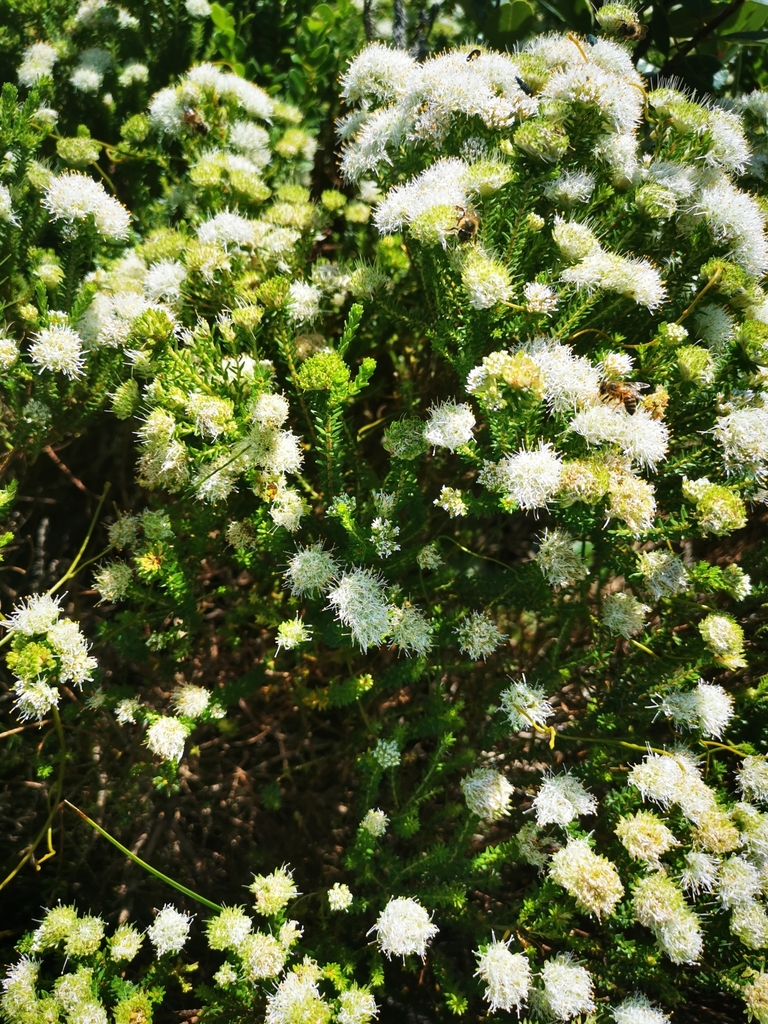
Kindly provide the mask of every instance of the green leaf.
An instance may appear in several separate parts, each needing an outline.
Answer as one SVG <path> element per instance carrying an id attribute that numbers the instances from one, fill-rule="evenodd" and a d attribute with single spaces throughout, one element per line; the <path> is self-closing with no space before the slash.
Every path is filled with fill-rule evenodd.
<path id="1" fill-rule="evenodd" d="M 223 33 L 231 37 L 235 37 L 235 19 L 226 9 L 219 4 L 214 2 L 211 6 L 211 18 L 216 28 Z"/>
<path id="2" fill-rule="evenodd" d="M 499 17 L 499 32 L 507 34 L 517 34 L 523 26 L 534 17 L 534 10 L 528 0 L 512 0 L 510 4 L 505 4 L 500 8 Z"/>

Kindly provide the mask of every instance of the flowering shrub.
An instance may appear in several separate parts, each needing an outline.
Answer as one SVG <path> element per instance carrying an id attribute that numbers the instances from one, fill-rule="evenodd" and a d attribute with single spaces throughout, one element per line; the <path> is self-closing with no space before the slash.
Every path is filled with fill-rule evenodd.
<path id="1" fill-rule="evenodd" d="M 340 188 L 315 188 L 316 141 L 296 109 L 221 63 L 198 61 L 126 111 L 113 157 L 135 170 L 117 199 L 89 133 L 56 138 L 38 103 L 65 55 L 43 41 L 30 45 L 17 74 L 30 99 L 3 98 L 14 150 L 3 171 L 0 230 L 14 259 L 13 308 L 0 347 L 7 450 L 21 463 L 75 433 L 130 430 L 132 481 L 104 521 L 105 543 L 88 580 L 97 603 L 77 625 L 75 604 L 39 591 L 17 602 L 5 617 L 9 687 L 19 722 L 52 722 L 61 748 L 43 841 L 68 790 L 67 749 L 88 728 L 110 749 L 131 751 L 115 831 L 127 834 L 141 776 L 171 800 L 205 745 L 241 731 L 258 743 L 255 717 L 237 726 L 238 710 L 262 699 L 277 723 L 301 715 L 307 767 L 324 761 L 343 779 L 346 820 L 304 855 L 301 811 L 290 818 L 290 865 L 278 843 L 248 854 L 254 915 L 241 906 L 243 879 L 227 878 L 224 906 L 151 867 L 186 903 L 89 913 L 52 897 L 40 926 L 23 937 L 0 1004 L 9 1024 L 60 1018 L 150 1022 L 156 1004 L 187 998 L 222 1019 L 263 1014 L 269 1024 L 359 1024 L 412 1003 L 437 1016 L 524 1013 L 561 1022 L 596 1013 L 619 1024 L 661 1024 L 680 999 L 725 993 L 768 1022 L 765 889 L 768 781 L 760 658 L 767 551 L 751 530 L 768 502 L 768 297 L 760 283 L 768 267 L 761 156 L 768 100 L 759 93 L 720 107 L 664 85 L 649 89 L 620 38 L 632 11 L 607 4 L 600 38 L 546 34 L 512 54 L 462 46 L 425 60 L 373 43 L 343 71 Z M 261 798 L 264 814 L 279 811 L 291 769 L 279 723 L 280 748 Z M 80 55 L 70 88 L 95 93 L 112 64 Z M 232 657 L 222 673 L 206 669 L 213 645 Z M 95 794 L 87 823 L 111 839 Z M 80 574 L 87 542 L 54 589 Z M 321 797 L 322 777 L 306 782 L 310 802 Z M 206 4 L 187 3 L 191 18 L 207 17 Z M 126 89 L 143 79 L 125 66 Z"/>

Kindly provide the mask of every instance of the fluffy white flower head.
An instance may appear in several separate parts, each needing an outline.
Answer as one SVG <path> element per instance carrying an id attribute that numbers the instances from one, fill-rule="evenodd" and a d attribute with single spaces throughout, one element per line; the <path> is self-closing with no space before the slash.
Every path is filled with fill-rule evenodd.
<path id="1" fill-rule="evenodd" d="M 518 1012 L 528 996 L 532 978 L 529 961 L 524 955 L 511 953 L 508 942 L 494 941 L 476 954 L 478 965 L 475 975 L 481 978 L 487 985 L 484 996 L 492 1013 L 501 1009 L 509 1012 L 513 1009 Z"/>
<path id="2" fill-rule="evenodd" d="M 510 802 L 515 789 L 502 773 L 490 768 L 481 768 L 475 770 L 462 780 L 460 784 L 469 810 L 485 821 L 492 822 L 508 814 Z"/>
<path id="3" fill-rule="evenodd" d="M 466 404 L 449 401 L 438 404 L 430 410 L 429 418 L 424 430 L 424 437 L 427 442 L 434 447 L 445 447 L 452 451 L 465 444 L 471 439 L 476 420 L 471 407 Z"/>
<path id="4" fill-rule="evenodd" d="M 567 771 L 559 775 L 546 776 L 532 804 L 539 825 L 553 824 L 566 825 L 579 816 L 596 814 L 597 801 L 576 777 Z"/>
<path id="5" fill-rule="evenodd" d="M 73 171 L 53 177 L 45 188 L 42 202 L 54 221 L 60 221 L 71 228 L 77 222 L 84 222 L 92 217 L 97 232 L 111 241 L 127 238 L 130 222 L 130 215 L 123 205 L 107 194 L 102 184 L 83 174 Z"/>
<path id="6" fill-rule="evenodd" d="M 425 959 L 428 942 L 437 934 L 439 929 L 431 922 L 429 913 L 413 898 L 398 897 L 390 900 L 374 926 L 370 929 L 368 934 L 375 931 L 379 948 L 390 960 L 393 955 L 405 957 L 410 954 L 415 954 Z"/>
<path id="7" fill-rule="evenodd" d="M 157 915 L 154 922 L 147 930 L 147 934 L 158 955 L 180 952 L 187 940 L 192 919 L 192 915 L 181 912 L 171 905 L 167 904 Z"/>

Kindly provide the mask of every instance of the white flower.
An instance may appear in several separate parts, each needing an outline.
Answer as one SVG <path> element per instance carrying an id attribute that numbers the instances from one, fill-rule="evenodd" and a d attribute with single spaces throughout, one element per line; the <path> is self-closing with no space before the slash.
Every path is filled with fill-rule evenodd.
<path id="1" fill-rule="evenodd" d="M 572 964 L 567 956 L 559 956 L 547 962 L 541 970 L 544 1000 L 548 1009 L 558 1020 L 567 1021 L 582 1013 L 589 1013 L 594 1009 L 592 980 L 585 968 Z"/>
<path id="2" fill-rule="evenodd" d="M 451 452 L 470 441 L 476 420 L 470 405 L 457 403 L 453 401 L 447 401 L 438 404 L 430 409 L 428 421 L 424 429 L 424 437 L 427 442 L 434 447 L 447 447 Z"/>
<path id="3" fill-rule="evenodd" d="M 6 630 L 20 633 L 27 636 L 45 633 L 57 622 L 61 614 L 60 602 L 62 598 L 54 598 L 47 594 L 33 595 L 23 600 L 21 604 L 15 606 L 12 613 L 3 624 Z"/>
<path id="4" fill-rule="evenodd" d="M 729 909 L 742 905 L 751 903 L 760 890 L 762 882 L 761 875 L 757 868 L 742 856 L 733 856 L 724 859 L 720 866 L 717 893 L 723 908 Z"/>
<path id="5" fill-rule="evenodd" d="M 523 449 L 512 455 L 505 456 L 490 472 L 483 471 L 478 478 L 481 483 L 493 483 L 511 500 L 524 509 L 544 508 L 555 497 L 561 481 L 563 467 L 561 457 L 553 448 L 551 444 L 540 441 L 538 448 L 529 450 Z"/>
<path id="6" fill-rule="evenodd" d="M 291 870 L 284 865 L 268 875 L 254 875 L 254 881 L 249 887 L 249 891 L 254 895 L 256 912 L 268 917 L 276 915 L 292 900 L 300 895 L 296 885 L 293 880 Z"/>
<path id="7" fill-rule="evenodd" d="M 171 717 L 161 717 L 149 726 L 145 742 L 151 751 L 167 761 L 180 761 L 183 755 L 185 742 L 189 732 L 188 728 L 178 719 Z"/>
<path id="8" fill-rule="evenodd" d="M 285 528 L 290 532 L 296 532 L 299 527 L 301 518 L 307 510 L 307 506 L 299 493 L 292 488 L 282 487 L 279 491 L 269 510 L 270 516 L 277 526 Z"/>
<path id="9" fill-rule="evenodd" d="M 190 684 L 184 684 L 173 692 L 172 703 L 177 713 L 186 717 L 197 718 L 201 716 L 209 706 L 211 697 L 210 691 L 203 687 Z"/>
<path id="10" fill-rule="evenodd" d="M 484 996 L 492 1014 L 500 1009 L 507 1011 L 514 1009 L 519 1012 L 528 995 L 532 978 L 530 965 L 527 957 L 522 954 L 512 954 L 509 949 L 509 941 L 493 941 L 476 953 L 478 965 L 475 975 L 480 977 L 487 985 Z"/>
<path id="11" fill-rule="evenodd" d="M 512 296 L 512 286 L 509 271 L 502 263 L 486 255 L 480 249 L 472 247 L 465 253 L 462 263 L 461 274 L 462 284 L 467 293 L 469 304 L 472 308 L 480 310 L 491 308 L 500 302 L 508 302 Z"/>
<path id="12" fill-rule="evenodd" d="M 559 528 L 551 531 L 545 529 L 535 559 L 542 573 L 552 587 L 558 588 L 562 586 L 571 585 L 584 579 L 588 575 L 589 571 L 582 557 L 575 549 L 577 543 L 571 535 Z"/>
<path id="13" fill-rule="evenodd" d="M 638 570 L 645 580 L 646 585 L 654 600 L 658 601 L 663 596 L 672 596 L 685 590 L 689 585 L 687 570 L 679 557 L 668 551 L 649 551 L 641 554 L 638 559 Z"/>
<path id="14" fill-rule="evenodd" d="M 30 359 L 38 366 L 41 373 L 45 370 L 62 373 L 71 379 L 82 375 L 84 364 L 81 336 L 78 332 L 66 326 L 55 325 L 43 329 L 34 337 L 29 349 Z"/>
<path id="15" fill-rule="evenodd" d="M 357 55 L 341 79 L 341 95 L 346 101 L 353 103 L 368 98 L 383 101 L 390 101 L 403 94 L 411 74 L 417 65 L 413 58 L 403 50 L 393 49 L 381 43 L 372 43 Z"/>
<path id="16" fill-rule="evenodd" d="M 351 891 L 347 885 L 337 882 L 328 891 L 327 895 L 329 907 L 332 911 L 347 911 L 353 900 L 353 896 Z"/>
<path id="17" fill-rule="evenodd" d="M 367 832 L 375 838 L 385 834 L 387 828 L 389 823 L 389 818 L 384 812 L 377 808 L 375 809 L 369 809 L 366 813 L 360 824 L 360 828 Z"/>
<path id="18" fill-rule="evenodd" d="M 750 799 L 763 803 L 768 803 L 768 760 L 762 756 L 748 756 L 743 759 L 740 769 L 736 772 L 739 789 Z"/>
<path id="19" fill-rule="evenodd" d="M 293 281 L 288 290 L 287 306 L 289 315 L 292 320 L 299 322 L 313 321 L 319 314 L 319 304 L 322 297 L 322 291 L 315 286 L 299 281 Z"/>
<path id="20" fill-rule="evenodd" d="M 670 1018 L 660 1010 L 654 1008 L 648 999 L 640 994 L 636 994 L 624 1000 L 618 1007 L 611 1010 L 615 1024 L 669 1024 Z"/>
<path id="21" fill-rule="evenodd" d="M 216 950 L 238 949 L 252 930 L 252 921 L 240 907 L 224 907 L 217 916 L 210 919 L 206 924 L 207 940 L 210 948 Z"/>
<path id="22" fill-rule="evenodd" d="M 502 692 L 500 698 L 501 709 L 508 715 L 510 724 L 513 731 L 528 729 L 533 725 L 540 729 L 545 729 L 547 719 L 553 716 L 554 712 L 550 703 L 544 696 L 544 692 L 540 687 L 528 685 L 523 677 L 522 681 L 515 682 Z"/>
<path id="23" fill-rule="evenodd" d="M 294 619 L 285 620 L 278 625 L 276 636 L 276 647 L 278 654 L 281 649 L 290 650 L 310 640 L 312 635 L 312 629 L 308 627 L 297 613 Z"/>
<path id="24" fill-rule="evenodd" d="M 312 1022 L 323 1024 L 330 1019 L 331 1011 L 320 995 L 315 977 L 291 972 L 284 977 L 275 991 L 267 996 L 267 1000 L 265 1020 L 267 1024 L 297 1024 L 297 1022 Z"/>
<path id="25" fill-rule="evenodd" d="M 240 248 L 252 248 L 256 242 L 256 223 L 238 214 L 225 211 L 215 215 L 197 227 L 198 237 L 202 243 L 211 243 L 230 244 Z"/>
<path id="26" fill-rule="evenodd" d="M 158 955 L 180 952 L 187 940 L 192 919 L 192 915 L 181 912 L 171 905 L 166 904 L 162 910 L 158 912 L 154 922 L 147 930 L 147 934 Z"/>
<path id="27" fill-rule="evenodd" d="M 686 865 L 681 873 L 680 880 L 681 887 L 695 896 L 701 891 L 712 892 L 717 883 L 720 861 L 715 857 L 703 851 L 691 850 L 685 854 Z"/>
<path id="28" fill-rule="evenodd" d="M 244 974 L 249 980 L 254 981 L 276 977 L 282 970 L 288 957 L 288 952 L 281 942 L 274 935 L 257 932 L 244 938 L 238 950 Z"/>
<path id="29" fill-rule="evenodd" d="M 102 184 L 83 174 L 72 171 L 53 177 L 45 188 L 42 202 L 54 221 L 61 221 L 71 227 L 76 222 L 85 222 L 92 216 L 97 232 L 107 239 L 116 240 L 127 237 L 130 223 L 130 215 L 123 205 L 107 194 Z"/>
<path id="30" fill-rule="evenodd" d="M 15 364 L 19 356 L 19 349 L 18 345 L 12 338 L 0 335 L 0 369 L 4 370 L 8 370 Z"/>
<path id="31" fill-rule="evenodd" d="M 401 756 L 399 746 L 395 740 L 391 741 L 380 739 L 372 752 L 372 756 L 382 769 L 397 767 L 401 761 Z"/>
<path id="32" fill-rule="evenodd" d="M 155 302 L 163 300 L 174 301 L 178 300 L 181 294 L 181 287 L 186 277 L 186 270 L 181 263 L 171 260 L 163 260 L 151 265 L 144 280 L 144 290 L 150 300 Z"/>
<path id="33" fill-rule="evenodd" d="M 433 645 L 433 627 L 429 619 L 417 607 L 407 604 L 402 607 L 393 606 L 389 607 L 389 628 L 391 637 L 390 646 L 398 648 L 408 656 L 412 653 L 421 656 L 428 654 Z"/>
<path id="34" fill-rule="evenodd" d="M 94 585 L 101 595 L 102 601 L 115 602 L 123 599 L 126 595 L 133 579 L 133 571 L 130 565 L 124 562 L 111 562 L 100 567 L 94 578 Z"/>
<path id="35" fill-rule="evenodd" d="M 115 717 L 119 724 L 125 725 L 128 724 L 136 724 L 138 714 L 142 707 L 141 703 L 137 700 L 132 698 L 126 698 L 117 703 L 114 710 Z"/>
<path id="36" fill-rule="evenodd" d="M 57 707 L 61 699 L 59 690 L 40 680 L 28 683 L 19 680 L 12 690 L 16 695 L 14 706 L 21 721 L 34 720 L 42 721 L 44 717 L 53 707 Z"/>
<path id="37" fill-rule="evenodd" d="M 600 372 L 587 358 L 574 355 L 571 347 L 548 337 L 539 337 L 524 346 L 520 350 L 530 357 L 539 369 L 543 377 L 546 403 L 553 412 L 563 412 L 594 404 L 598 398 L 600 383 Z"/>
<path id="38" fill-rule="evenodd" d="M 343 573 L 337 584 L 328 593 L 329 607 L 335 611 L 337 619 L 350 629 L 353 640 L 365 651 L 372 646 L 380 646 L 388 634 L 389 628 L 389 609 L 382 581 L 370 570 L 356 568 L 351 571 Z"/>
<path id="39" fill-rule="evenodd" d="M 713 432 L 723 451 L 723 456 L 726 472 L 741 474 L 750 472 L 761 478 L 765 475 L 768 458 L 768 408 L 761 407 L 738 409 L 717 419 Z"/>
<path id="40" fill-rule="evenodd" d="M 678 725 L 693 729 L 700 729 L 704 735 L 720 738 L 733 715 L 733 698 L 720 686 L 706 683 L 700 679 L 695 690 L 686 692 L 673 692 L 666 695 L 657 707 Z"/>
<path id="41" fill-rule="evenodd" d="M 672 832 L 653 812 L 642 810 L 633 815 L 621 816 L 614 831 L 622 844 L 633 859 L 642 861 L 657 869 L 660 865 L 659 857 L 679 844 Z"/>
<path id="42" fill-rule="evenodd" d="M 258 398 L 251 410 L 251 415 L 254 421 L 265 428 L 274 429 L 281 427 L 289 415 L 289 402 L 283 395 L 271 393 L 263 393 Z"/>
<path id="43" fill-rule="evenodd" d="M 443 486 L 438 497 L 434 500 L 433 504 L 437 507 L 441 508 L 453 518 L 467 516 L 469 508 L 465 502 L 461 491 L 447 486 Z"/>
<path id="44" fill-rule="evenodd" d="M 609 595 L 604 599 L 601 611 L 601 621 L 610 632 L 628 638 L 643 630 L 645 623 L 645 616 L 651 609 L 636 599 L 632 594 L 625 592 L 618 592 Z"/>
<path id="45" fill-rule="evenodd" d="M 579 816 L 596 814 L 597 808 L 597 801 L 586 789 L 580 781 L 567 770 L 559 775 L 546 775 L 532 805 L 536 813 L 537 822 L 540 826 L 553 823 L 565 826 Z"/>
<path id="46" fill-rule="evenodd" d="M 211 7 L 207 0 L 185 0 L 185 6 L 188 13 L 192 18 L 200 19 L 209 17 L 211 12 Z"/>
<path id="47" fill-rule="evenodd" d="M 76 68 L 70 76 L 69 80 L 73 88 L 81 92 L 92 93 L 98 91 L 103 81 L 103 73 L 93 66 L 81 65 Z"/>
<path id="48" fill-rule="evenodd" d="M 467 653 L 472 660 L 486 659 L 507 637 L 498 628 L 487 613 L 475 611 L 461 620 L 453 632 L 457 635 L 461 653 Z"/>
<path id="49" fill-rule="evenodd" d="M 500 819 L 509 813 L 511 799 L 514 793 L 514 788 L 500 772 L 490 768 L 477 768 L 462 780 L 460 784 L 469 810 L 483 820 L 490 822 Z"/>
<path id="50" fill-rule="evenodd" d="M 378 1016 L 378 1007 L 372 994 L 363 988 L 354 985 L 350 988 L 339 994 L 339 1011 L 336 1018 L 339 1024 L 367 1024 L 374 1017 Z"/>
<path id="51" fill-rule="evenodd" d="M 58 55 L 55 49 L 51 44 L 44 42 L 37 42 L 24 50 L 22 62 L 17 71 L 18 80 L 20 85 L 30 87 L 37 83 L 42 78 L 51 76 L 53 67 L 58 60 Z"/>
<path id="52" fill-rule="evenodd" d="M 120 924 L 109 941 L 110 957 L 114 962 L 130 962 L 136 957 L 144 941 L 144 936 L 140 933 L 130 924 Z"/>
<path id="53" fill-rule="evenodd" d="M 569 838 L 567 844 L 553 855 L 550 868 L 550 877 L 572 895 L 581 909 L 600 918 L 603 914 L 610 915 L 624 894 L 624 889 L 614 864 L 605 857 L 594 853 L 586 839 Z"/>
<path id="54" fill-rule="evenodd" d="M 322 543 L 319 542 L 300 549 L 290 558 L 284 578 L 293 596 L 315 596 L 325 591 L 334 579 L 339 568 L 338 564 L 331 553 L 323 549 Z"/>
<path id="55" fill-rule="evenodd" d="M 409 954 L 415 954 L 425 960 L 427 944 L 440 930 L 431 922 L 429 913 L 413 898 L 398 897 L 390 900 L 374 926 L 367 933 L 376 931 L 379 948 L 390 960 L 393 955 L 404 957 Z"/>
<path id="56" fill-rule="evenodd" d="M 4 221 L 16 225 L 18 221 L 14 214 L 12 206 L 12 199 L 11 194 L 7 186 L 0 184 L 0 221 Z"/>
<path id="57" fill-rule="evenodd" d="M 593 174 L 583 171 L 562 171 L 556 179 L 545 186 L 543 191 L 546 197 L 561 206 L 570 207 L 578 203 L 588 202 L 596 186 L 596 180 Z"/>
<path id="58" fill-rule="evenodd" d="M 705 219 L 716 242 L 731 247 L 733 258 L 750 274 L 759 278 L 768 270 L 768 241 L 765 234 L 765 215 L 758 203 L 752 196 L 737 189 L 727 177 L 723 176 L 712 185 L 701 189 L 692 210 Z"/>
<path id="59" fill-rule="evenodd" d="M 529 282 L 524 287 L 523 291 L 526 302 L 526 308 L 528 312 L 550 315 L 554 312 L 558 304 L 558 297 L 551 287 L 542 283 L 534 282 Z"/>

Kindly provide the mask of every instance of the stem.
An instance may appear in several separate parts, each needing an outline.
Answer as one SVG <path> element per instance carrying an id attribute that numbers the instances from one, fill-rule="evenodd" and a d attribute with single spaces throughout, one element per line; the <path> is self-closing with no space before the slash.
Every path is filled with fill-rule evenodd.
<path id="1" fill-rule="evenodd" d="M 690 305 L 682 313 L 675 323 L 679 325 L 691 313 L 706 294 L 718 281 L 722 272 L 718 269 L 713 275 L 704 287 L 694 298 Z"/>
<path id="2" fill-rule="evenodd" d="M 512 567 L 490 556 L 487 556 L 473 551 L 465 547 L 448 535 L 441 535 L 435 539 L 437 540 L 446 539 L 465 553 L 477 558 L 491 562 L 498 565 L 507 570 L 514 571 Z"/>
<path id="3" fill-rule="evenodd" d="M 0 891 L 12 880 L 33 856 L 36 849 L 47 835 L 49 851 L 43 859 L 49 859 L 53 854 L 50 835 L 51 825 L 60 805 L 63 791 L 64 775 L 66 760 L 66 747 L 63 730 L 58 708 L 54 705 L 52 712 L 56 734 L 60 744 L 59 761 L 59 769 L 55 786 L 53 792 L 53 799 L 50 803 L 49 810 L 45 823 L 14 870 L 0 883 Z"/>
<path id="4" fill-rule="evenodd" d="M 86 550 L 91 538 L 106 498 L 111 486 L 110 482 L 107 482 L 100 498 L 95 512 L 90 524 L 85 538 L 75 558 L 66 573 L 59 580 L 56 584 L 49 589 L 48 594 L 53 594 L 79 571 L 79 562 Z"/>
<path id="5" fill-rule="evenodd" d="M 198 902 L 217 912 L 221 912 L 224 908 L 201 896 L 153 867 L 133 853 L 81 810 L 69 801 L 64 799 L 65 804 L 73 810 L 94 829 L 131 860 L 160 880 L 168 884 Z"/>

